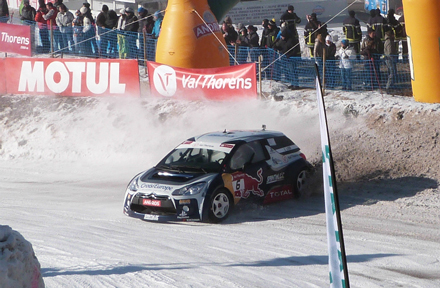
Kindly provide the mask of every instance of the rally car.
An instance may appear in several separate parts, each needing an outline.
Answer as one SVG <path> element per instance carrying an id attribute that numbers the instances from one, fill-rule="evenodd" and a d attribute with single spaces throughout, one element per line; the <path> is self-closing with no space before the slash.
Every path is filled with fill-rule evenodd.
<path id="1" fill-rule="evenodd" d="M 305 156 L 295 144 L 281 132 L 264 130 L 264 125 L 262 130 L 254 131 L 224 131 L 209 133 L 187 139 L 173 150 L 154 167 L 137 175 L 130 181 L 126 191 L 123 206 L 123 213 L 129 216 L 152 221 L 200 221 L 217 223 L 227 218 L 233 208 L 240 200 L 252 198 L 264 204 L 288 199 L 300 197 L 311 165 L 307 161 Z"/>

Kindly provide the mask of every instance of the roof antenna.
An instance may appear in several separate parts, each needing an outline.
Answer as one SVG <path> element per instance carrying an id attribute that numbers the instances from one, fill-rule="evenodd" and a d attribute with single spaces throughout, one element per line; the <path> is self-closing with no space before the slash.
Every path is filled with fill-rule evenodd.
<path id="1" fill-rule="evenodd" d="M 262 126 L 262 130 L 265 131 L 266 129 L 266 125 L 264 123 Z"/>
<path id="2" fill-rule="evenodd" d="M 227 132 L 226 128 L 223 132 L 223 133 L 227 133 Z"/>

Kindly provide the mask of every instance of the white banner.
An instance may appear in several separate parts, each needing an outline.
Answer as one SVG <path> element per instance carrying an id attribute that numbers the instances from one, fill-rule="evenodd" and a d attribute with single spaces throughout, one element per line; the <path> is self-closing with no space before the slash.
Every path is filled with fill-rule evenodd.
<path id="1" fill-rule="evenodd" d="M 340 234 L 338 230 L 338 219 L 337 219 L 333 184 L 331 164 L 331 157 L 329 139 L 325 109 L 322 96 L 322 92 L 318 77 L 316 77 L 316 86 L 319 114 L 322 152 L 323 168 L 323 178 L 325 205 L 328 245 L 329 259 L 330 281 L 330 287 L 335 288 L 339 287 L 344 288 L 346 287 L 344 276 L 344 264 L 342 260 L 342 254 L 340 238 Z"/>

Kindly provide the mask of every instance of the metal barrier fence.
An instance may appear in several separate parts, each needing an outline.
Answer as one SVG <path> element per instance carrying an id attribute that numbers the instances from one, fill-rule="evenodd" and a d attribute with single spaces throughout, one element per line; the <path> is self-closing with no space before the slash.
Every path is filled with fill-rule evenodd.
<path id="1" fill-rule="evenodd" d="M 369 91 L 377 89 L 385 89 L 388 80 L 389 70 L 386 61 L 376 54 L 372 60 L 351 60 L 352 67 L 345 84 L 342 78 L 342 71 L 337 60 L 325 60 L 325 68 L 320 58 L 309 58 L 281 56 L 278 52 L 269 48 L 256 48 L 228 46 L 231 65 L 255 62 L 259 62 L 259 56 L 262 55 L 262 79 L 279 81 L 294 88 L 315 88 L 315 61 L 319 66 L 321 79 L 324 79 L 326 89 L 342 89 L 356 91 Z M 31 36 L 35 41 L 34 53 L 39 54 L 43 53 L 68 54 L 86 57 L 103 58 L 138 59 L 140 64 L 144 65 L 144 60 L 154 61 L 157 40 L 139 33 L 101 28 L 96 32 L 96 27 L 92 26 L 87 30 L 82 26 L 66 27 L 61 31 L 57 29 L 49 29 L 44 25 L 35 26 L 35 22 L 26 24 L 31 25 Z M 395 94 L 412 95 L 409 63 L 407 57 L 395 57 L 390 66 L 394 73 L 390 88 Z"/>

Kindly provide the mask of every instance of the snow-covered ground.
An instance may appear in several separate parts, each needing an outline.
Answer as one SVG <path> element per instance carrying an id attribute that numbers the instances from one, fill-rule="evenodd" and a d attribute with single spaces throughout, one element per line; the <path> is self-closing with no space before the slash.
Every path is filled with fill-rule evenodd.
<path id="1" fill-rule="evenodd" d="M 185 223 L 159 224 L 128 218 L 121 213 L 125 186 L 136 173 L 157 163 L 163 155 L 186 138 L 203 132 L 226 129 L 255 129 L 266 123 L 268 129 L 283 131 L 299 145 L 313 163 L 319 166 L 320 150 L 318 118 L 315 90 L 291 91 L 276 83 L 265 83 L 264 90 L 285 96 L 283 101 L 263 100 L 230 103 L 216 102 L 177 102 L 154 99 L 68 98 L 5 96 L 0 98 L 1 143 L 0 158 L 0 222 L 18 231 L 32 244 L 41 266 L 41 271 L 46 287 L 325 287 L 329 285 L 324 207 L 319 167 L 312 181 L 310 197 L 266 206 L 241 205 L 223 224 Z M 440 211 L 438 149 L 437 145 L 440 105 L 416 103 L 413 98 L 367 93 L 331 92 L 325 97 L 338 179 L 351 287 L 438 287 L 440 283 Z"/>

